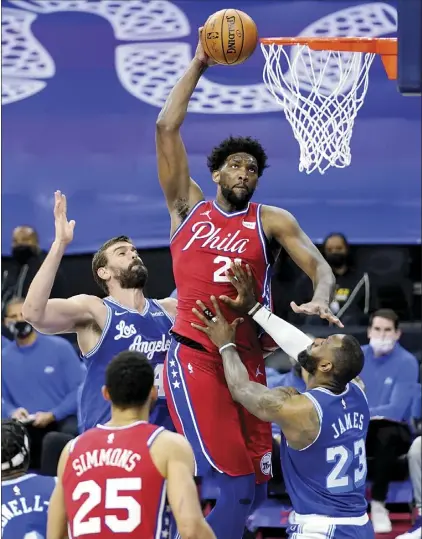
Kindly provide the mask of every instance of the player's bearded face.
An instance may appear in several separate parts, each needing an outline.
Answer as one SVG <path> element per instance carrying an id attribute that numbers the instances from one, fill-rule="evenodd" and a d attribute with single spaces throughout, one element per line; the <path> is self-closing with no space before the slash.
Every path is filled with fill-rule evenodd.
<path id="1" fill-rule="evenodd" d="M 121 269 L 115 270 L 115 277 L 118 281 L 122 289 L 143 289 L 147 281 L 148 275 L 148 271 L 146 267 L 140 259 L 136 259 L 125 269 Z"/>
<path id="2" fill-rule="evenodd" d="M 244 184 L 241 184 L 234 186 L 233 185 L 229 186 L 227 182 L 223 179 L 220 184 L 221 193 L 228 203 L 232 206 L 237 210 L 241 210 L 245 208 L 252 197 L 255 190 L 256 189 L 251 187 Z"/>
<path id="3" fill-rule="evenodd" d="M 310 351 L 310 347 L 309 347 L 298 354 L 298 362 L 310 375 L 314 375 L 316 373 L 318 366 L 318 359 L 313 357 Z"/>

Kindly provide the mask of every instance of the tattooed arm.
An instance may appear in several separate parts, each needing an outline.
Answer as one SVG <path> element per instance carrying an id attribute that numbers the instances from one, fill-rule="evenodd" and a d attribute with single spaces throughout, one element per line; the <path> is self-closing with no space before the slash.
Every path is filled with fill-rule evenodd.
<path id="1" fill-rule="evenodd" d="M 240 358 L 235 345 L 235 336 L 236 328 L 244 320 L 237 318 L 230 325 L 222 314 L 216 299 L 213 295 L 211 300 L 215 314 L 214 318 L 206 315 L 209 310 L 199 299 L 196 303 L 202 312 L 194 307 L 193 312 L 206 326 L 192 323 L 193 327 L 206 334 L 219 349 L 223 361 L 223 365 L 226 381 L 233 399 L 241 404 L 252 414 L 264 421 L 277 423 L 280 427 L 290 446 L 296 449 L 302 449 L 308 446 L 317 438 L 319 431 L 319 418 L 311 401 L 305 396 L 300 394 L 293 388 L 276 388 L 271 390 L 261 384 L 251 381 L 246 368 Z"/>
<path id="2" fill-rule="evenodd" d="M 221 351 L 225 376 L 229 389 L 234 400 L 240 403 L 252 414 L 264 421 L 277 423 L 280 427 L 290 446 L 296 449 L 303 449 L 312 443 L 318 436 L 320 423 L 315 409 L 312 403 L 306 396 L 299 394 L 297 390 L 291 387 L 281 387 L 270 389 L 263 385 L 249 380 L 249 376 L 246 368 L 242 362 L 237 351 L 234 346 L 229 346 Z"/>

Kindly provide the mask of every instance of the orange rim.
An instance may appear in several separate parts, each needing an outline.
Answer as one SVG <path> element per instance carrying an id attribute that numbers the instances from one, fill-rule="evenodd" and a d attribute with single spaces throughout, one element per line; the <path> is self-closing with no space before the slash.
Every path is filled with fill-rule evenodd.
<path id="1" fill-rule="evenodd" d="M 397 38 L 377 38 L 355 37 L 303 37 L 298 37 L 261 38 L 260 41 L 263 45 L 276 45 L 283 46 L 306 45 L 313 50 L 320 50 L 343 51 L 359 53 L 372 53 L 380 55 L 389 79 L 397 79 L 397 55 L 398 47 Z"/>

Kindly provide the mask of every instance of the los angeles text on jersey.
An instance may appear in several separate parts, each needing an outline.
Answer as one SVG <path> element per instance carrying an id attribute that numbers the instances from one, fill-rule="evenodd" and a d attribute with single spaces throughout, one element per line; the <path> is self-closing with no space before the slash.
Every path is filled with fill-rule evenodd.
<path id="1" fill-rule="evenodd" d="M 339 416 L 337 420 L 337 424 L 332 422 L 332 427 L 334 431 L 334 439 L 336 439 L 342 434 L 348 430 L 353 429 L 363 430 L 364 415 L 356 412 L 351 413 L 347 413 L 343 414 L 343 419 Z"/>
<path id="2" fill-rule="evenodd" d="M 43 512 L 48 510 L 48 502 L 44 501 L 41 501 L 41 495 L 35 495 L 31 498 L 21 497 L 3 504 L 1 507 L 1 524 L 3 529 L 10 520 L 21 515 L 36 512 Z"/>
<path id="3" fill-rule="evenodd" d="M 83 475 L 83 473 L 91 469 L 106 466 L 120 467 L 128 472 L 132 472 L 141 458 L 139 454 L 128 449 L 116 448 L 110 448 L 106 449 L 97 449 L 83 453 L 72 461 L 72 466 L 77 476 L 79 477 Z"/>

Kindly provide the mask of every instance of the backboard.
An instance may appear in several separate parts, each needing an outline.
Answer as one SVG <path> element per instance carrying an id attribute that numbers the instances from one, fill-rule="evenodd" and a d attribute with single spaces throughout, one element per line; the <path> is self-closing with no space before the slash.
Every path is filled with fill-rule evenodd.
<path id="1" fill-rule="evenodd" d="M 422 31 L 422 0 L 398 0 L 398 87 L 400 92 L 405 95 L 421 95 L 422 91 L 422 41 L 421 37 Z"/>

